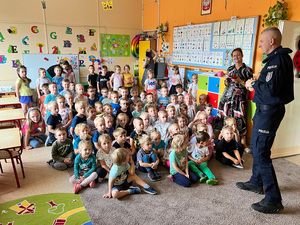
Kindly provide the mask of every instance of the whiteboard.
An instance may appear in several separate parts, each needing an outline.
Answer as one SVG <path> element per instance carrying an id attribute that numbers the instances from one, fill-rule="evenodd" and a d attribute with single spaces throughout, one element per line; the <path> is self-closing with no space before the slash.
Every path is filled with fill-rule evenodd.
<path id="1" fill-rule="evenodd" d="M 39 77 L 38 70 L 39 68 L 43 68 L 47 70 L 50 66 L 57 64 L 58 64 L 61 59 L 63 59 L 69 61 L 70 65 L 72 65 L 73 71 L 75 73 L 75 77 L 78 84 L 79 80 L 79 70 L 78 55 L 72 54 L 41 54 L 22 54 L 23 61 L 23 65 L 26 66 L 27 70 L 27 75 L 32 81 L 30 85 L 31 88 L 34 89 L 36 88 L 36 81 Z"/>

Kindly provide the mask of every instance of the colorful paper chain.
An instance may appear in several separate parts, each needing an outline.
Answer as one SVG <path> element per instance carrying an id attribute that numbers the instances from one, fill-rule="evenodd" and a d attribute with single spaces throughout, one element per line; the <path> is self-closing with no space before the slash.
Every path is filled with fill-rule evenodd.
<path id="1" fill-rule="evenodd" d="M 131 52 L 134 57 L 138 58 L 139 56 L 139 44 L 140 36 L 142 35 L 137 35 L 132 39 L 131 46 Z"/>

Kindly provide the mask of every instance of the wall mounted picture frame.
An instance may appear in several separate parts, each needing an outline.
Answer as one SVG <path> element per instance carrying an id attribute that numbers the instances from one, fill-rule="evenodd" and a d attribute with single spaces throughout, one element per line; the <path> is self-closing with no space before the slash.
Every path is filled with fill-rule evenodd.
<path id="1" fill-rule="evenodd" d="M 206 15 L 211 14 L 212 4 L 212 0 L 201 0 L 201 15 Z"/>

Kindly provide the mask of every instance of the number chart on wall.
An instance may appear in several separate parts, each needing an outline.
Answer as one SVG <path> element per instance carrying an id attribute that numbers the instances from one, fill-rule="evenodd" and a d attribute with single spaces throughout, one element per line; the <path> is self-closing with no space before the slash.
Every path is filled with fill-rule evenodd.
<path id="1" fill-rule="evenodd" d="M 196 66 L 203 67 L 225 69 L 234 64 L 234 63 L 231 57 L 231 51 L 235 48 L 241 48 L 244 54 L 243 61 L 246 65 L 252 67 L 255 42 L 256 42 L 257 25 L 258 17 L 253 17 L 249 18 L 243 18 L 217 22 L 184 26 L 174 27 L 173 34 L 173 64 Z"/>

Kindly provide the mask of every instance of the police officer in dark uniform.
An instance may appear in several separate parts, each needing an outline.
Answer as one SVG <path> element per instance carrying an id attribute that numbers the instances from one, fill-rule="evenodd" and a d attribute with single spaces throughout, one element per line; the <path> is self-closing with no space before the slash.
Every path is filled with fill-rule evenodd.
<path id="1" fill-rule="evenodd" d="M 271 158 L 271 148 L 278 128 L 285 114 L 285 105 L 294 100 L 293 75 L 293 66 L 291 58 L 289 55 L 293 50 L 286 48 L 282 48 L 281 43 L 281 34 L 277 27 L 270 27 L 262 31 L 259 46 L 265 54 L 268 54 L 266 59 L 262 62 L 266 63 L 257 81 L 253 80 L 248 80 L 245 85 L 249 90 L 255 90 L 255 94 L 253 100 L 256 104 L 256 111 L 253 120 L 253 129 L 251 139 L 251 148 L 253 159 L 252 178 L 247 182 L 240 182 L 236 183 L 237 187 L 241 189 L 251 191 L 259 194 L 263 194 L 263 187 L 265 191 L 265 198 L 260 202 L 252 204 L 252 208 L 257 211 L 265 213 L 271 213 L 283 210 L 282 200 Z"/>

